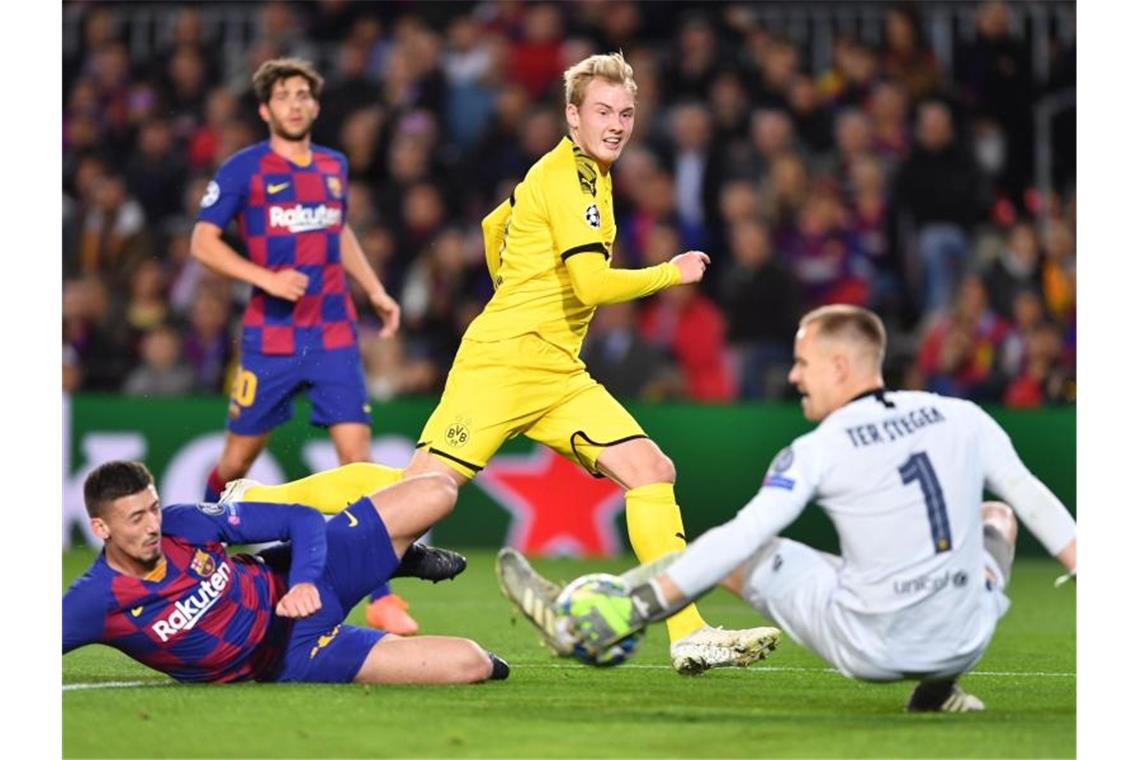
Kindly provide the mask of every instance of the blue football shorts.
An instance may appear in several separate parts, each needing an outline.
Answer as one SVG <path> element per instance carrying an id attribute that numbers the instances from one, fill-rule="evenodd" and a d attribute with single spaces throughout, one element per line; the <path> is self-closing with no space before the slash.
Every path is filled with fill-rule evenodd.
<path id="1" fill-rule="evenodd" d="M 234 379 L 228 410 L 227 430 L 240 435 L 259 435 L 267 432 L 292 418 L 292 400 L 298 394 L 306 391 L 312 404 L 311 423 L 323 427 L 346 422 L 371 423 L 371 412 L 359 350 L 356 346 L 340 349 L 299 351 L 293 355 L 269 355 L 243 350 L 240 367 Z"/>
<path id="2" fill-rule="evenodd" d="M 340 683 L 351 682 L 359 671 L 373 646 L 386 634 L 381 630 L 343 624 L 344 619 L 355 606 L 378 585 L 389 579 L 399 563 L 385 525 L 368 497 L 363 497 L 326 523 L 327 555 L 325 570 L 316 583 L 323 605 L 314 615 L 294 621 L 276 679 L 280 682 L 317 682 Z"/>

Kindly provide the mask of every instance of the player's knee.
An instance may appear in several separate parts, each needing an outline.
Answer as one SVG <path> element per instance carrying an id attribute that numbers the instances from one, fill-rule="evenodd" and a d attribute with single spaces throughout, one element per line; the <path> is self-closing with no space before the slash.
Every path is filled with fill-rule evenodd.
<path id="1" fill-rule="evenodd" d="M 478 683 L 489 679 L 492 674 L 493 664 L 487 652 L 475 642 L 470 640 L 463 640 L 463 646 L 456 666 L 458 679 L 464 683 Z"/>

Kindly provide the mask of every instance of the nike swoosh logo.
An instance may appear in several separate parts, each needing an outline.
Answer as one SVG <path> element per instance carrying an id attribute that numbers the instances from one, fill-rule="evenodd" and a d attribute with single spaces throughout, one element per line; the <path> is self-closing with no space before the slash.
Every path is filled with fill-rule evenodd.
<path id="1" fill-rule="evenodd" d="M 144 609 L 142 605 L 137 607 L 133 608 L 129 611 L 133 617 L 138 617 Z"/>
<path id="2" fill-rule="evenodd" d="M 675 536 L 683 541 L 687 541 L 687 539 L 685 535 L 681 532 L 676 532 Z"/>
<path id="3" fill-rule="evenodd" d="M 350 528 L 357 526 L 359 521 L 351 512 L 345 511 L 344 513 L 348 519 Z"/>
<path id="4" fill-rule="evenodd" d="M 274 194 L 283 190 L 289 186 L 288 181 L 283 183 L 275 184 L 270 184 L 266 187 L 269 194 Z"/>

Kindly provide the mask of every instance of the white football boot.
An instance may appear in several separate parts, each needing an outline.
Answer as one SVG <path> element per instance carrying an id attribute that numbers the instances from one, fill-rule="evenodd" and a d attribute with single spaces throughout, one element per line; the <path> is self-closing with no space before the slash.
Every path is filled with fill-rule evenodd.
<path id="1" fill-rule="evenodd" d="M 670 651 L 673 668 L 679 673 L 685 675 L 696 675 L 713 668 L 734 666 L 745 667 L 767 656 L 778 644 L 781 633 L 779 629 L 771 627 L 760 627 L 738 630 L 727 630 L 705 626 L 671 644 Z"/>
<path id="2" fill-rule="evenodd" d="M 250 478 L 240 478 L 234 480 L 228 481 L 220 495 L 217 503 L 222 504 L 241 501 L 248 490 L 264 484 Z"/>

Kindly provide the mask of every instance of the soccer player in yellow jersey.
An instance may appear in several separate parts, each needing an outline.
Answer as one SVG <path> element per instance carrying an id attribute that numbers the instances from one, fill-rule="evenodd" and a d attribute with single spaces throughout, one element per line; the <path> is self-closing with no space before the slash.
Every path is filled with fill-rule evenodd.
<path id="1" fill-rule="evenodd" d="M 564 72 L 568 136 L 534 164 L 510 196 L 483 220 L 485 255 L 496 292 L 466 331 L 439 404 L 425 425 L 406 475 L 444 471 L 459 485 L 475 476 L 508 438 L 521 434 L 548 446 L 593 472 L 610 478 L 625 490 L 628 534 L 639 561 L 648 562 L 684 547 L 683 525 L 674 494 L 675 466 L 623 407 L 588 373 L 578 354 L 596 306 L 645 297 L 667 287 L 700 281 L 710 260 L 704 252 L 687 251 L 657 266 L 634 270 L 610 268 L 615 232 L 610 169 L 629 139 L 634 125 L 636 87 L 631 69 L 620 53 L 588 57 Z M 708 627 L 692 604 L 668 620 L 672 661 L 677 671 L 692 673 L 723 665 L 747 665 L 769 648 L 774 628 L 727 631 Z M 543 631 L 544 611 L 533 607 L 529 616 L 553 647 L 553 631 Z"/>

